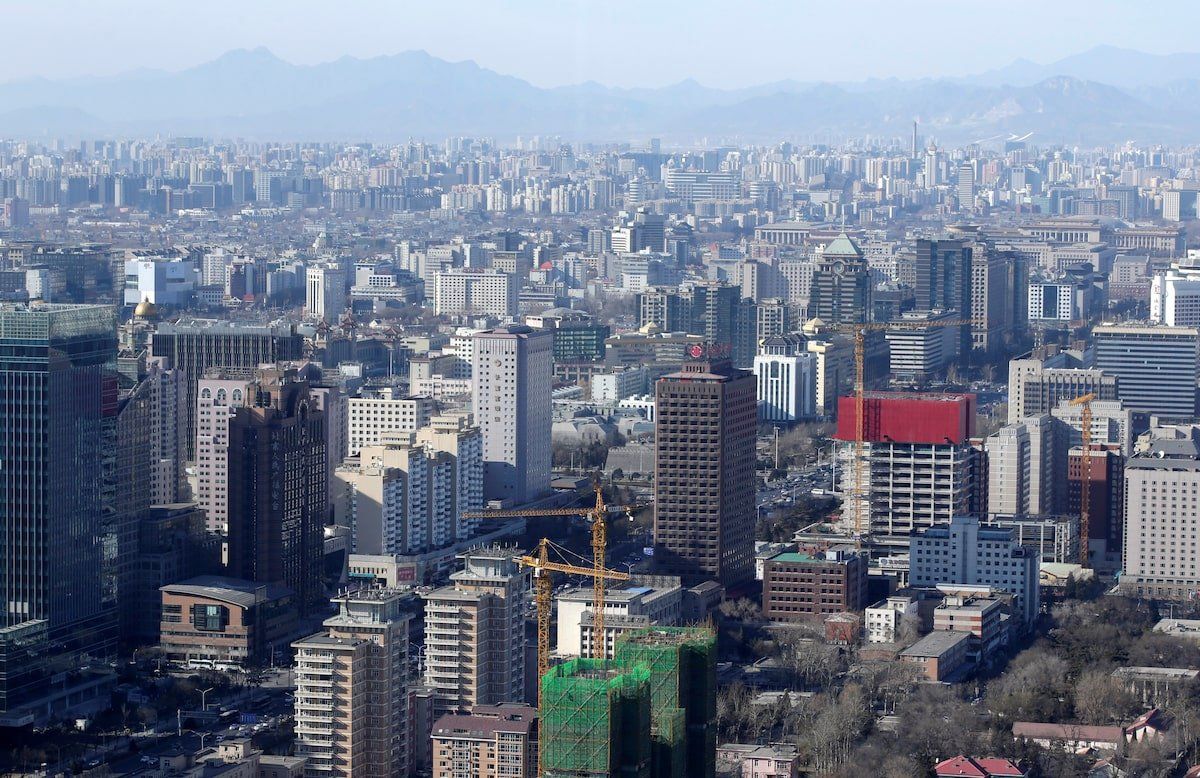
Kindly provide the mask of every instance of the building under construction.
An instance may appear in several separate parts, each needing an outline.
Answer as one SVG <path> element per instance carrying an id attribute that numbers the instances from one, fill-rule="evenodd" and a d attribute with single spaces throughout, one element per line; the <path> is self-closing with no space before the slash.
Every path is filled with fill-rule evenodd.
<path id="1" fill-rule="evenodd" d="M 542 774 L 547 778 L 627 778 L 713 778 L 715 773 L 716 643 L 711 628 L 650 627 L 623 635 L 617 644 L 615 660 L 575 659 L 551 669 L 542 680 L 541 743 Z"/>
<path id="2" fill-rule="evenodd" d="M 650 697 L 650 671 L 643 665 L 629 667 L 615 661 L 577 658 L 550 669 L 541 681 L 542 708 L 539 725 L 541 774 L 543 778 L 652 778 L 650 763 L 651 702 Z"/>
<path id="3" fill-rule="evenodd" d="M 656 778 L 713 778 L 715 771 L 716 734 L 714 721 L 716 713 L 716 643 L 713 631 L 707 628 L 670 627 L 651 627 L 623 635 L 617 644 L 616 661 L 630 667 L 644 666 L 650 673 L 651 709 L 652 775 Z"/>

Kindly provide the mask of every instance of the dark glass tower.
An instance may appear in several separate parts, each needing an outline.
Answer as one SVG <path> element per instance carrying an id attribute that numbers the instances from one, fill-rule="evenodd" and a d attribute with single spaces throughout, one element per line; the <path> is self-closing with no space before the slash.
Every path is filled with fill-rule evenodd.
<path id="1" fill-rule="evenodd" d="M 115 648 L 115 611 L 103 595 L 102 554 L 105 514 L 112 512 L 105 502 L 106 463 L 112 459 L 117 398 L 115 318 L 109 306 L 0 304 L 0 539 L 0 584 L 3 588 L 3 623 L 0 630 L 0 708 L 11 716 L 14 709 L 50 692 L 57 662 L 79 668 L 73 658 L 83 653 L 107 655 Z"/>

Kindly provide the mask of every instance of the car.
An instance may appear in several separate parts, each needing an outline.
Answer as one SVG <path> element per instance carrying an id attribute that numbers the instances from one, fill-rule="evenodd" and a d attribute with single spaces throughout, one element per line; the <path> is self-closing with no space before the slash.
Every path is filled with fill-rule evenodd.
<path id="1" fill-rule="evenodd" d="M 93 759 L 86 762 L 88 768 L 94 768 L 98 767 L 102 762 L 98 759 Z"/>

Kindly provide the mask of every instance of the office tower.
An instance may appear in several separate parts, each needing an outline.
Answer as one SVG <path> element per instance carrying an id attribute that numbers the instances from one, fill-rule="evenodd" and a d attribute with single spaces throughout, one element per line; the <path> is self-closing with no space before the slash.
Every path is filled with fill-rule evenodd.
<path id="1" fill-rule="evenodd" d="M 500 270 L 488 268 L 480 270 L 470 269 L 449 269 L 437 274 L 434 280 L 434 292 L 435 312 L 439 315 L 462 316 L 476 316 L 487 315 L 500 317 L 516 316 L 520 279 L 516 273 L 507 273 Z"/>
<path id="2" fill-rule="evenodd" d="M 399 397 L 390 387 L 374 391 L 365 392 L 363 396 L 348 398 L 349 439 L 347 456 L 357 455 L 363 446 L 379 444 L 386 434 L 397 432 L 413 432 L 426 425 L 433 408 L 432 399 L 427 397 Z"/>
<path id="3" fill-rule="evenodd" d="M 223 378 L 219 371 L 210 371 L 208 375 L 198 380 L 196 420 L 196 501 L 206 514 L 208 530 L 222 534 L 228 533 L 229 466 L 228 449 L 230 424 L 238 409 L 254 401 L 256 394 L 256 381 L 242 378 Z"/>
<path id="4" fill-rule="evenodd" d="M 309 315 L 330 322 L 337 322 L 345 309 L 347 283 L 345 271 L 339 267 L 328 265 L 316 265 L 308 268 L 306 272 L 306 310 Z"/>
<path id="5" fill-rule="evenodd" d="M 112 508 L 104 504 L 105 461 L 111 461 L 117 396 L 115 323 L 112 308 L 105 306 L 0 304 L 0 347 L 7 356 L 0 368 L 0 524 L 6 539 L 2 577 L 6 595 L 0 648 L 9 663 L 0 685 L 0 708 L 9 719 L 21 708 L 50 693 L 50 670 L 38 665 L 81 652 L 104 656 L 115 648 L 115 614 L 103 600 L 101 543 L 104 517 Z M 78 670 L 78 660 L 65 659 L 68 670 Z"/>
<path id="6" fill-rule="evenodd" d="M 484 470 L 482 434 L 469 413 L 452 413 L 433 417 L 427 426 L 420 428 L 416 434 L 417 441 L 431 450 L 448 457 L 452 472 L 452 485 L 449 509 L 453 536 L 460 541 L 478 534 L 480 518 L 466 518 L 463 514 L 481 510 L 484 506 Z"/>
<path id="7" fill-rule="evenodd" d="M 753 577 L 754 479 L 754 442 L 756 431 L 756 383 L 753 373 L 733 368 L 728 362 L 686 362 L 679 372 L 666 375 L 656 383 L 656 432 L 654 540 L 656 566 L 664 573 L 681 576 L 688 585 L 713 578 L 728 588 Z"/>
<path id="8" fill-rule="evenodd" d="M 426 647 L 424 684 L 434 691 L 434 716 L 484 705 L 525 701 L 525 615 L 529 586 L 529 575 L 515 562 L 513 550 L 494 546 L 474 549 L 462 555 L 463 569 L 450 575 L 451 585 L 424 594 Z"/>
<path id="9" fill-rule="evenodd" d="M 690 299 L 681 295 L 676 289 L 653 288 L 638 294 L 638 327 L 653 325 L 663 332 L 690 331 L 691 318 Z"/>
<path id="10" fill-rule="evenodd" d="M 975 204 L 976 190 L 976 172 L 974 162 L 970 160 L 965 160 L 957 168 L 956 192 L 959 208 L 965 210 L 972 210 Z"/>
<path id="11" fill-rule="evenodd" d="M 1151 281 L 1150 298 L 1150 321 L 1171 326 L 1184 326 L 1193 327 L 1200 326 L 1200 267 L 1193 263 L 1196 261 L 1190 258 L 1186 263 L 1173 263 L 1166 273 L 1154 275 Z"/>
<path id="12" fill-rule="evenodd" d="M 410 615 L 403 606 L 409 595 L 395 589 L 363 589 L 332 598 L 339 612 L 323 622 L 325 631 L 295 644 L 296 693 L 295 700 L 297 755 L 307 757 L 306 774 L 322 776 L 407 776 L 413 755 L 409 735 L 409 677 L 408 656 Z"/>
<path id="13" fill-rule="evenodd" d="M 872 317 L 872 284 L 868 267 L 863 253 L 856 243 L 843 233 L 825 247 L 813 271 L 809 296 L 809 316 L 820 319 L 827 324 L 839 324 L 869 321 Z"/>
<path id="14" fill-rule="evenodd" d="M 633 217 L 633 221 L 638 233 L 638 250 L 648 249 L 653 252 L 662 252 L 666 251 L 665 217 L 661 214 L 654 213 L 644 206 L 638 208 Z"/>
<path id="15" fill-rule="evenodd" d="M 553 333 L 519 325 L 513 325 L 477 333 L 473 337 L 472 372 L 474 383 L 474 414 L 483 436 L 485 471 L 485 497 L 519 504 L 541 497 L 549 488 L 550 474 L 551 402 Z"/>
<path id="16" fill-rule="evenodd" d="M 856 433 L 856 398 L 843 396 L 839 403 L 837 439 L 844 442 L 841 448 L 844 484 L 843 520 L 869 536 L 876 545 L 888 547 L 906 546 L 909 534 L 970 512 L 978 483 L 979 453 L 968 443 L 975 430 L 975 395 L 911 395 L 878 393 L 866 395 L 864 435 L 866 463 L 862 470 L 866 483 L 856 484 L 859 470 L 854 461 Z"/>
<path id="17" fill-rule="evenodd" d="M 950 520 L 915 533 L 907 542 L 910 558 L 910 585 L 914 587 L 932 587 L 942 584 L 982 585 L 1004 590 L 1015 597 L 1019 614 L 1027 626 L 1035 622 L 1040 606 L 1039 573 L 1040 558 L 1037 551 L 1021 545 L 1016 540 L 1012 529 L 981 526 L 977 518 L 957 516 Z"/>
<path id="18" fill-rule="evenodd" d="M 772 297 L 759 300 L 756 305 L 756 330 L 755 343 L 760 345 L 764 338 L 792 333 L 797 327 L 792 315 L 792 306 L 780 298 Z"/>
<path id="19" fill-rule="evenodd" d="M 752 367 L 756 346 L 755 336 L 757 324 L 756 306 L 753 300 L 742 299 L 740 287 L 717 283 L 704 282 L 692 286 L 690 307 L 691 323 L 687 331 L 703 336 L 705 343 L 728 347 L 730 358 L 735 366 L 741 368 Z"/>
<path id="20" fill-rule="evenodd" d="M 972 249 L 961 240 L 953 239 L 917 240 L 915 266 L 916 275 L 915 308 L 919 311 L 956 311 L 956 318 L 967 318 L 972 312 L 972 270 L 973 258 Z M 957 328 L 959 336 L 959 359 L 966 360 L 971 352 L 971 327 L 965 326 Z"/>
<path id="21" fill-rule="evenodd" d="M 1008 399 L 1008 422 L 1015 422 L 1027 417 L 1050 413 L 1062 403 L 1092 393 L 1096 394 L 1098 400 L 1114 400 L 1118 397 L 1119 385 L 1116 375 L 1097 369 L 1085 369 L 1077 367 L 1051 367 L 1057 364 L 1072 364 L 1065 354 L 1061 354 L 1053 360 L 1030 358 L 1012 360 L 1009 364 Z"/>
<path id="22" fill-rule="evenodd" d="M 1020 517 L 1030 515 L 1046 515 L 1058 513 L 1065 505 L 1061 479 L 1064 474 L 1061 453 L 1065 449 L 1063 437 L 1067 431 L 1051 417 L 1045 414 L 1025 418 L 1007 425 L 986 439 L 985 444 L 988 477 L 987 514 Z"/>
<path id="23" fill-rule="evenodd" d="M 1118 378 L 1119 399 L 1133 412 L 1176 417 L 1191 417 L 1195 415 L 1197 380 L 1200 375 L 1200 329 L 1188 327 L 1180 327 L 1101 324 L 1094 328 L 1095 367 Z"/>
<path id="24" fill-rule="evenodd" d="M 537 711 L 534 707 L 518 704 L 493 705 L 477 706 L 469 713 L 444 715 L 435 722 L 431 730 L 433 778 L 460 778 L 465 775 L 474 778 L 537 778 Z"/>
<path id="25" fill-rule="evenodd" d="M 1010 262 L 1012 258 L 990 246 L 977 242 L 971 246 L 971 308 L 964 316 L 975 321 L 972 327 L 972 348 L 986 354 L 995 352 L 1002 348 L 1012 334 L 1014 325 L 1012 318 L 1013 311 Z"/>
<path id="26" fill-rule="evenodd" d="M 1192 600 L 1200 584 L 1200 572 L 1196 564 L 1195 538 L 1200 531 L 1200 443 L 1194 430 L 1184 438 L 1155 440 L 1145 455 L 1129 458 L 1124 471 L 1126 504 L 1120 585 L 1123 592 L 1135 596 L 1162 599 Z"/>
<path id="27" fill-rule="evenodd" d="M 188 458 L 194 460 L 196 453 L 196 422 L 198 382 L 210 368 L 221 368 L 231 377 L 252 378 L 259 365 L 287 360 L 301 360 L 304 355 L 304 338 L 289 325 L 249 325 L 210 319 L 182 319 L 178 322 L 160 324 L 152 338 L 151 349 L 153 356 L 167 359 L 167 367 L 184 372 L 187 388 L 186 418 L 187 424 L 186 440 Z"/>
<path id="28" fill-rule="evenodd" d="M 542 707 L 539 720 L 539 746 L 542 775 L 546 778 L 575 778 L 579 776 L 650 776 L 652 753 L 651 732 L 652 728 L 651 671 L 644 662 L 629 666 L 618 661 L 575 658 L 554 667 L 541 679 Z M 681 717 L 677 712 L 669 722 L 682 728 Z"/>
<path id="29" fill-rule="evenodd" d="M 808 352 L 805 339 L 797 334 L 766 337 L 761 343 L 759 353 L 754 360 L 754 372 L 757 384 L 757 399 L 760 420 L 770 423 L 785 424 L 816 416 L 816 389 L 817 355 Z"/>
<path id="30" fill-rule="evenodd" d="M 324 414 L 315 408 L 307 382 L 297 379 L 294 371 L 267 369 L 260 371 L 254 398 L 233 413 L 228 432 L 228 569 L 231 576 L 259 583 L 281 583 L 291 589 L 302 613 L 323 599 L 322 574 L 324 531 L 329 511 Z"/>
<path id="31" fill-rule="evenodd" d="M 889 371 L 897 381 L 924 382 L 940 376 L 949 365 L 960 359 L 964 330 L 969 338 L 969 327 L 948 326 L 944 323 L 959 318 L 956 312 L 906 312 L 896 320 L 905 326 L 889 328 L 884 334 L 888 345 Z"/>

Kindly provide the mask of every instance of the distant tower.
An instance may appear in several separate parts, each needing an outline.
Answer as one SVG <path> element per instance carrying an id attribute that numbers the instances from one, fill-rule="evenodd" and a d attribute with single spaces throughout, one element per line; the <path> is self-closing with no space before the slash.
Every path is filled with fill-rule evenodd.
<path id="1" fill-rule="evenodd" d="M 919 155 L 920 145 L 920 139 L 918 133 L 918 123 L 915 119 L 913 122 L 912 131 L 910 155 L 910 159 L 917 159 Z"/>

